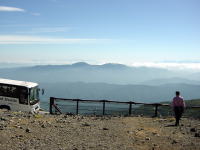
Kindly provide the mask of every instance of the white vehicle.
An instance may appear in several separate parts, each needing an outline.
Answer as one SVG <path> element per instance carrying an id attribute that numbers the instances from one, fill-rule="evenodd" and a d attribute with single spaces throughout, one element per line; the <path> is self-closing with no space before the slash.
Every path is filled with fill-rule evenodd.
<path id="1" fill-rule="evenodd" d="M 22 111 L 34 113 L 38 112 L 40 108 L 39 94 L 39 90 L 38 85 L 37 83 L 21 81 L 5 79 L 0 78 L 0 108 L 4 108 L 9 110 L 18 111 Z"/>

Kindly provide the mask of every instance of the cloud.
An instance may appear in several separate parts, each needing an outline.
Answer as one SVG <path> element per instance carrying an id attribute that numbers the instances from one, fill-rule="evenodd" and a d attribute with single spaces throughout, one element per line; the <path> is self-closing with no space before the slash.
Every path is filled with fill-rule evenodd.
<path id="1" fill-rule="evenodd" d="M 30 34 L 45 33 L 49 33 L 62 32 L 66 32 L 70 30 L 72 28 L 66 27 L 42 27 L 38 28 L 33 28 L 28 30 L 30 31 L 16 32 L 18 34 Z"/>
<path id="2" fill-rule="evenodd" d="M 80 44 L 91 43 L 95 43 L 99 41 L 107 41 L 107 39 L 90 39 L 84 38 L 80 39 L 76 38 L 72 39 L 68 38 L 56 38 L 44 37 L 30 36 L 14 35 L 0 35 L 0 44 Z"/>
<path id="3" fill-rule="evenodd" d="M 70 30 L 70 28 L 66 27 L 47 27 L 43 28 L 39 28 L 33 29 L 33 32 L 65 32 Z"/>
<path id="4" fill-rule="evenodd" d="M 25 12 L 25 10 L 21 8 L 12 7 L 4 6 L 0 6 L 0 11 L 9 12 Z"/>
<path id="5" fill-rule="evenodd" d="M 132 63 L 131 66 L 136 67 L 148 67 L 161 68 L 173 70 L 186 70 L 184 69 L 191 70 L 200 70 L 200 63 L 195 62 L 187 63 L 171 62 L 172 63 L 168 62 L 170 63 L 160 62 L 162 63 L 158 62 L 134 62 L 136 63 Z"/>

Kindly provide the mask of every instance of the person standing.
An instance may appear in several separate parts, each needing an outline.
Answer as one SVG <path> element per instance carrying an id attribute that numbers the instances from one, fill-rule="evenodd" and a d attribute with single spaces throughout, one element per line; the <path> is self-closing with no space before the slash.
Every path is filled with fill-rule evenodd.
<path id="1" fill-rule="evenodd" d="M 173 109 L 176 121 L 175 126 L 178 126 L 179 125 L 179 121 L 184 111 L 185 106 L 186 107 L 185 103 L 183 99 L 184 98 L 180 96 L 180 92 L 178 91 L 176 91 L 176 95 L 173 99 L 172 104 Z"/>

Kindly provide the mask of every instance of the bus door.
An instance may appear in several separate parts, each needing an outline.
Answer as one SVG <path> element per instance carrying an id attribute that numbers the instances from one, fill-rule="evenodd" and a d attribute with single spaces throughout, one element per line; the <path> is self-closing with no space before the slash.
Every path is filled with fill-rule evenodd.
<path id="1" fill-rule="evenodd" d="M 19 103 L 24 105 L 28 105 L 28 88 L 24 87 L 20 87 L 19 90 Z"/>

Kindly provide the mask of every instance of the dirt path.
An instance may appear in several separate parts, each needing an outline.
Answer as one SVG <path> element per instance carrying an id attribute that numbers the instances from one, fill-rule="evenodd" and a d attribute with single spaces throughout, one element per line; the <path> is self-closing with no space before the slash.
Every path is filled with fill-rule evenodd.
<path id="1" fill-rule="evenodd" d="M 72 116 L 62 115 L 58 116 L 44 115 L 33 115 L 16 112 L 4 112 L 0 111 L 0 150 L 16 150 L 20 149 L 27 150 L 67 150 L 82 150 L 90 149 L 99 150 L 103 149 L 122 150 L 149 150 L 158 149 L 162 150 L 175 149 L 183 149 L 187 150 L 200 149 L 200 137 L 196 137 L 200 132 L 200 121 L 196 120 L 182 119 L 183 126 L 177 127 L 169 126 L 175 122 L 172 118 L 168 118 L 164 119 L 158 118 L 132 117 L 98 117 Z"/>
<path id="2" fill-rule="evenodd" d="M 163 119 L 159 118 L 151 118 L 137 117 L 134 117 L 130 118 L 124 118 L 123 121 L 128 126 L 127 131 L 129 133 L 129 137 L 132 137 L 134 142 L 133 143 L 133 147 L 137 149 L 137 150 L 142 149 L 142 150 L 151 149 L 172 150 L 183 149 L 187 150 L 192 149 L 192 150 L 196 149 L 199 150 L 200 148 L 200 138 L 195 137 L 195 132 L 199 133 L 200 129 L 200 122 L 196 120 L 182 119 L 182 126 L 177 127 L 173 126 L 174 122 L 174 118 L 167 118 Z M 196 130 L 193 132 L 189 131 L 192 129 Z"/>

